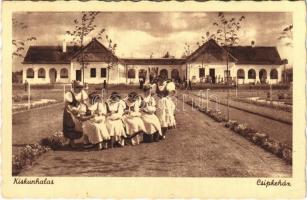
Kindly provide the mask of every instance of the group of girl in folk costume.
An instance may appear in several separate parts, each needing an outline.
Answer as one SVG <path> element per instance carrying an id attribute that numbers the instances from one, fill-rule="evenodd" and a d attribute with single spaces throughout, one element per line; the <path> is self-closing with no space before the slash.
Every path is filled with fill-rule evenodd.
<path id="1" fill-rule="evenodd" d="M 174 84 L 161 81 L 154 85 L 145 85 L 143 89 L 144 93 L 142 96 L 134 92 L 129 93 L 126 98 L 122 98 L 119 93 L 113 92 L 109 98 L 104 102 L 102 96 L 94 93 L 89 95 L 83 90 L 83 84 L 78 81 L 74 81 L 72 91 L 65 93 L 65 106 L 63 118 L 63 130 L 64 136 L 70 140 L 70 144 L 73 148 L 76 142 L 81 143 L 87 148 L 96 146 L 99 150 L 116 147 L 122 147 L 125 145 L 136 145 L 142 141 L 148 143 L 153 141 L 157 142 L 165 137 L 167 129 L 175 127 L 176 124 L 174 115 L 175 109 L 175 105 L 170 96 L 175 90 Z"/>

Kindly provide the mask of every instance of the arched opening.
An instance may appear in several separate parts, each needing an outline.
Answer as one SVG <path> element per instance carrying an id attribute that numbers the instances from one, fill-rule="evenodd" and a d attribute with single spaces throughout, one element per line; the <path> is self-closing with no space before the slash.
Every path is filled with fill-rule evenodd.
<path id="1" fill-rule="evenodd" d="M 62 68 L 60 71 L 60 78 L 68 78 L 68 70 L 66 68 Z"/>
<path id="2" fill-rule="evenodd" d="M 240 79 L 245 79 L 245 71 L 242 69 L 238 69 L 237 72 L 237 78 Z"/>
<path id="3" fill-rule="evenodd" d="M 266 83 L 267 75 L 267 71 L 265 69 L 261 69 L 259 72 L 259 75 L 260 83 Z"/>
<path id="4" fill-rule="evenodd" d="M 129 69 L 128 72 L 128 78 L 133 79 L 135 78 L 135 69 Z"/>
<path id="5" fill-rule="evenodd" d="M 174 80 L 176 81 L 174 82 L 178 82 L 180 78 L 178 69 L 173 69 L 171 72 L 171 78 Z"/>
<path id="6" fill-rule="evenodd" d="M 34 70 L 32 68 L 28 68 L 26 72 L 26 77 L 29 78 L 34 78 Z"/>
<path id="7" fill-rule="evenodd" d="M 53 68 L 49 70 L 50 83 L 52 83 L 52 84 L 56 82 L 57 74 L 57 73 L 56 69 Z"/>
<path id="8" fill-rule="evenodd" d="M 278 79 L 278 71 L 276 69 L 272 69 L 270 72 L 270 79 Z"/>
<path id="9" fill-rule="evenodd" d="M 248 79 L 256 79 L 256 71 L 254 69 L 250 69 L 248 72 Z"/>
<path id="10" fill-rule="evenodd" d="M 168 79 L 168 70 L 164 69 L 163 69 L 161 70 L 160 71 L 160 76 L 164 79 Z"/>
<path id="11" fill-rule="evenodd" d="M 40 68 L 38 71 L 38 78 L 45 78 L 46 76 L 46 72 L 44 68 Z"/>

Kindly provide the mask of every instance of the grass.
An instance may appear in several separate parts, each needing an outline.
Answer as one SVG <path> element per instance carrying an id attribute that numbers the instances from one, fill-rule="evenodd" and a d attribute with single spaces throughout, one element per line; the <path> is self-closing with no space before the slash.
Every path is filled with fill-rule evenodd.
<path id="1" fill-rule="evenodd" d="M 241 108 L 245 110 L 249 110 L 254 113 L 259 113 L 264 116 L 257 115 L 240 110 L 230 107 L 229 110 L 231 120 L 235 120 L 241 123 L 247 123 L 250 127 L 265 133 L 273 138 L 286 144 L 292 147 L 292 113 L 281 110 L 251 104 L 240 102 L 234 101 L 230 101 L 230 105 Z M 211 92 L 219 97 L 221 102 L 225 105 L 219 105 L 219 108 L 223 115 L 223 116 L 227 118 L 227 109 L 226 102 L 227 92 L 215 91 Z M 216 107 L 216 103 L 210 101 L 209 106 L 212 109 Z M 260 95 L 264 93 L 264 91 L 259 91 Z M 264 117 L 265 115 L 270 116 L 270 118 Z M 186 99 L 192 97 L 187 95 Z M 193 91 L 193 95 L 198 93 Z M 271 120 L 273 119 L 277 119 L 280 121 Z M 249 95 L 246 92 L 245 95 Z M 283 123 L 283 121 L 286 122 L 288 123 Z M 198 98 L 191 96 L 194 98 Z"/>

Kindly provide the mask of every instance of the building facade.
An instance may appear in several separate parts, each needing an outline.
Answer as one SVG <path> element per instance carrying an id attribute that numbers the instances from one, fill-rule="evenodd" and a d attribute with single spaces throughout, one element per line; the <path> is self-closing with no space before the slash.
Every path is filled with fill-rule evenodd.
<path id="1" fill-rule="evenodd" d="M 91 42 L 83 48 L 81 48 L 63 45 L 62 47 L 58 46 L 30 46 L 24 59 L 23 80 L 31 84 L 42 84 L 69 83 L 73 80 L 83 80 L 87 83 L 92 84 L 100 84 L 105 81 L 111 84 L 138 84 L 140 79 L 145 79 L 146 82 L 152 80 L 156 76 L 160 75 L 176 81 L 189 80 L 193 82 L 204 82 L 216 84 L 225 82 L 228 74 L 229 81 L 240 84 L 259 83 L 268 83 L 275 84 L 280 82 L 282 78 L 282 74 L 283 64 L 276 47 L 239 46 L 233 47 L 224 47 L 220 46 L 212 39 L 206 42 L 195 51 L 185 58 L 119 58 L 111 53 L 101 42 L 94 38 Z M 84 70 L 82 70 L 82 63 L 84 63 Z M 111 64 L 116 63 L 116 65 Z"/>

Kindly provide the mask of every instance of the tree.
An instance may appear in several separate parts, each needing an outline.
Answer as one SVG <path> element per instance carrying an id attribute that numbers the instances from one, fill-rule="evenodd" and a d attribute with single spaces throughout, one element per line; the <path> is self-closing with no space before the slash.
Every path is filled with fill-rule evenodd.
<path id="1" fill-rule="evenodd" d="M 116 66 L 118 65 L 119 59 L 115 56 L 115 52 L 117 47 L 117 44 L 112 42 L 111 38 L 110 40 L 107 34 L 106 37 L 106 38 L 108 42 L 108 49 L 110 52 L 111 53 L 107 54 L 107 58 L 106 60 L 108 72 L 107 75 L 107 83 L 109 83 L 109 75 L 110 69 L 112 69 Z"/>
<path id="2" fill-rule="evenodd" d="M 184 48 L 184 52 L 182 56 L 182 58 L 186 58 L 190 56 L 192 52 L 190 44 L 186 43 L 185 42 Z M 189 72 L 188 74 L 189 68 L 189 64 L 187 60 L 186 67 L 186 77 L 184 78 L 185 80 L 189 79 Z"/>
<path id="3" fill-rule="evenodd" d="M 241 24 L 245 18 L 246 17 L 242 15 L 240 18 L 231 17 L 233 18 L 226 18 L 223 12 L 219 12 L 218 15 L 217 19 L 213 24 L 216 28 L 216 34 L 212 35 L 221 46 L 225 47 L 226 51 L 226 84 L 229 85 L 229 73 L 230 75 L 229 68 L 229 56 L 228 47 L 238 45 L 239 40 L 238 33 L 239 32 L 241 28 Z M 229 87 L 227 90 L 227 117 L 229 121 Z"/>
<path id="4" fill-rule="evenodd" d="M 34 36 L 29 36 L 25 34 L 22 38 L 18 38 L 14 37 L 12 40 L 13 50 L 12 55 L 13 59 L 14 57 L 19 58 L 24 58 L 24 51 L 26 47 L 27 46 L 33 41 L 37 40 L 38 39 Z M 13 18 L 12 20 L 13 26 L 13 30 L 14 32 L 19 31 L 25 33 L 27 33 L 28 25 L 27 25 L 23 22 L 18 21 L 17 19 Z"/>
<path id="5" fill-rule="evenodd" d="M 174 56 L 170 55 L 171 54 L 167 51 L 163 57 L 161 58 L 174 58 Z"/>
<path id="6" fill-rule="evenodd" d="M 210 34 L 209 30 L 208 32 L 207 30 L 206 33 L 202 36 L 201 37 L 201 41 L 196 43 L 197 46 L 200 47 L 204 44 L 211 39 L 215 39 L 215 34 Z M 207 54 L 202 54 L 202 66 L 203 70 L 205 68 L 204 66 L 204 62 Z M 207 57 L 207 61 L 208 63 L 208 59 Z M 210 49 L 207 50 L 210 51 Z"/>
<path id="7" fill-rule="evenodd" d="M 184 48 L 184 52 L 182 56 L 182 58 L 187 58 L 191 53 L 191 48 L 189 44 L 187 43 L 185 43 Z"/>
<path id="8" fill-rule="evenodd" d="M 285 46 L 293 47 L 292 46 L 293 35 L 292 28 L 293 30 L 293 25 L 291 24 L 292 25 L 287 25 L 280 34 L 280 36 L 278 38 L 280 41 L 285 40 Z"/>
<path id="9" fill-rule="evenodd" d="M 71 37 L 73 39 L 69 42 L 75 46 L 80 47 L 81 55 L 81 57 L 78 57 L 78 62 L 80 63 L 82 72 L 82 80 L 84 84 L 84 70 L 87 66 L 89 64 L 85 62 L 86 57 L 84 55 L 84 45 L 85 41 L 89 36 L 92 33 L 97 30 L 97 25 L 95 24 L 95 20 L 99 12 L 82 12 L 81 21 L 79 18 L 75 18 L 74 21 L 74 25 L 75 27 L 73 31 L 66 31 L 66 34 Z M 104 28 L 101 28 L 98 33 L 97 35 L 97 39 L 102 39 L 102 35 L 104 34 L 105 30 Z"/>

